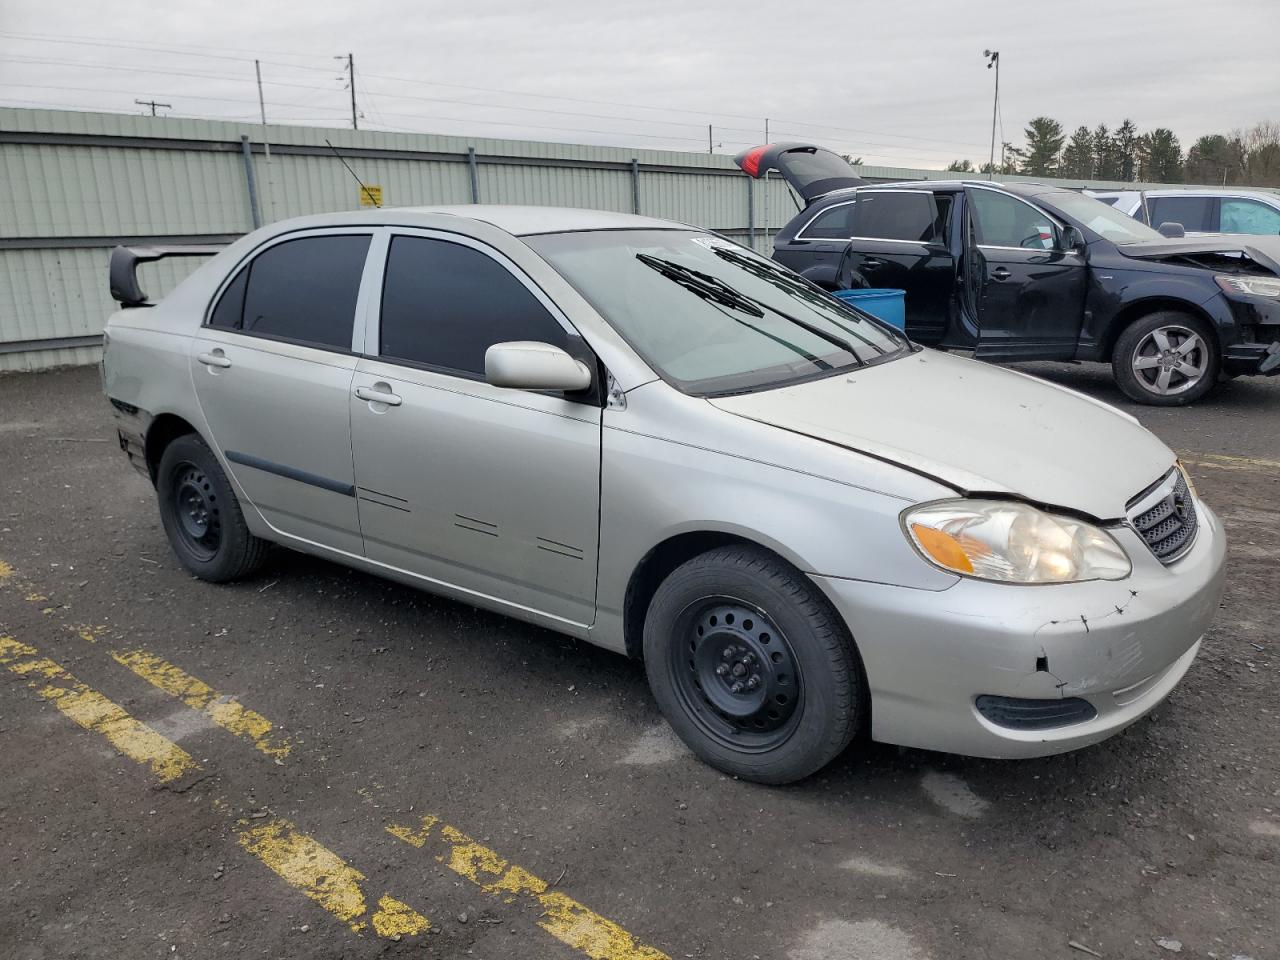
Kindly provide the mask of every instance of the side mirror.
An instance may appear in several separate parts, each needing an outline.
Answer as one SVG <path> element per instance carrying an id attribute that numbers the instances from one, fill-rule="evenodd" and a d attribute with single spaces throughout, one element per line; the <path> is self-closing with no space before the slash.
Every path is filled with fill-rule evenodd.
<path id="1" fill-rule="evenodd" d="M 1074 226 L 1069 224 L 1064 227 L 1062 234 L 1062 240 L 1063 248 L 1067 251 L 1083 255 L 1086 252 L 1087 246 L 1086 240 L 1080 230 Z"/>
<path id="2" fill-rule="evenodd" d="M 487 349 L 485 356 L 486 381 L 491 385 L 507 388 L 533 390 L 559 390 L 569 392 L 584 390 L 592 384 L 592 374 L 587 365 L 573 358 L 561 348 L 543 342 L 515 341 L 494 344 Z"/>
<path id="3" fill-rule="evenodd" d="M 1157 229 L 1159 233 L 1166 238 L 1176 239 L 1185 237 L 1185 228 L 1181 223 L 1169 221 L 1163 221 Z"/>

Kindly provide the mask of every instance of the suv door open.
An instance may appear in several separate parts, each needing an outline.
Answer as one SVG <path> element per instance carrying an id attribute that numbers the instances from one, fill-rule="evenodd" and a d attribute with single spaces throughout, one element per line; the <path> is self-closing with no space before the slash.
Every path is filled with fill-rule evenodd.
<path id="1" fill-rule="evenodd" d="M 1083 253 L 1064 248 L 1064 228 L 1053 217 L 1030 203 L 999 190 L 981 186 L 967 186 L 965 192 L 971 220 L 966 255 L 969 260 L 965 274 L 967 300 L 975 310 L 979 335 L 974 355 L 991 360 L 1042 359 L 1073 359 L 1083 319 L 1088 267 Z"/>

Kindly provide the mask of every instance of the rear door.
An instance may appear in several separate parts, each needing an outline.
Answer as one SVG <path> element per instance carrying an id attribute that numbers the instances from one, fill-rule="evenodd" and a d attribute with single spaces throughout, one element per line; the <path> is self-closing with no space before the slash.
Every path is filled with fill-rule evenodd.
<path id="1" fill-rule="evenodd" d="M 285 534 L 358 555 L 363 552 L 356 506 L 347 399 L 357 359 L 352 350 L 355 340 L 363 337 L 361 281 L 374 232 L 330 230 L 281 238 L 261 249 L 224 285 L 207 320 L 192 344 L 191 375 L 211 440 L 239 487 L 272 527 Z"/>
<path id="2" fill-rule="evenodd" d="M 859 189 L 853 217 L 853 235 L 842 258 L 838 281 L 840 288 L 885 288 L 905 290 L 907 334 L 925 344 L 939 343 L 948 326 L 955 283 L 955 260 L 945 243 L 951 196 L 922 189 L 885 189 Z"/>
<path id="3" fill-rule="evenodd" d="M 992 188 L 972 186 L 965 189 L 972 223 L 969 278 L 971 302 L 976 306 L 979 335 L 975 355 L 992 360 L 1035 359 L 1069 359 L 1074 357 L 1083 318 L 1088 266 L 1082 254 L 1064 249 L 1062 225 L 1041 209 L 1020 198 Z"/>
<path id="4" fill-rule="evenodd" d="M 853 220 L 856 198 L 852 196 L 839 202 L 823 201 L 821 208 L 807 220 L 789 241 L 781 237 L 775 242 L 774 259 L 828 290 L 837 288 L 837 272 L 842 254 L 854 232 Z"/>
<path id="5" fill-rule="evenodd" d="M 462 235 L 404 231 L 392 237 L 386 258 L 380 307 L 351 385 L 350 415 L 361 526 L 369 558 L 468 593 L 476 593 L 574 624 L 590 624 L 594 618 L 599 510 L 601 408 L 596 396 L 569 397 L 553 392 L 503 389 L 484 382 L 484 353 L 492 343 L 517 340 L 549 342 L 597 366 L 582 339 L 532 280 L 492 248 Z"/>
<path id="6" fill-rule="evenodd" d="M 863 185 L 864 181 L 844 157 L 824 148 L 805 143 L 784 143 L 757 146 L 735 156 L 735 161 L 743 171 L 753 178 L 761 177 L 771 170 L 777 170 L 807 204 L 822 196 L 837 190 Z"/>

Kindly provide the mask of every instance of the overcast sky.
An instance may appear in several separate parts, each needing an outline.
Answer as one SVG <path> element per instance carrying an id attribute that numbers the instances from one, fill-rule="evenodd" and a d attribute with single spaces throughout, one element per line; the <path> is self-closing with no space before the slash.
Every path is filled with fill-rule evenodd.
<path id="1" fill-rule="evenodd" d="M 704 151 L 710 122 L 717 152 L 731 153 L 763 140 L 766 116 L 773 140 L 810 139 L 879 165 L 939 167 L 961 156 L 980 163 L 988 156 L 994 76 L 981 55 L 985 48 L 1000 50 L 1004 139 L 1019 145 L 1027 119 L 1045 113 L 1067 128 L 1133 119 L 1141 129 L 1170 126 L 1187 148 L 1197 136 L 1280 118 L 1280 0 L 1080 0 L 1057 4 L 1021 0 L 759 3 L 748 0 L 593 0 L 365 0 L 355 3 L 242 0 L 117 0 L 104 4 L 58 0 L 0 0 L 0 104 L 136 112 L 135 98 L 169 102 L 164 114 L 258 119 L 252 58 L 262 58 L 269 121 L 349 126 L 349 104 L 335 55 L 353 51 L 364 127 Z"/>

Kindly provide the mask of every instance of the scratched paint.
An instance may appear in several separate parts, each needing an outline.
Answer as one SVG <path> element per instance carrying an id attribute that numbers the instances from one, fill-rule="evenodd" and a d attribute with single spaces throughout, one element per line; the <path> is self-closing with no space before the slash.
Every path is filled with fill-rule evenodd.
<path id="1" fill-rule="evenodd" d="M 237 837 L 239 844 L 284 880 L 356 932 L 364 931 L 371 923 L 376 934 L 388 938 L 417 934 L 427 930 L 430 925 L 426 918 L 399 900 L 385 895 L 379 900 L 377 909 L 370 917 L 363 887 L 365 875 L 283 818 L 276 818 L 254 826 L 246 826 L 250 821 L 240 821 Z"/>
<path id="2" fill-rule="evenodd" d="M 424 816 L 415 826 L 394 824 L 385 829 L 394 836 L 419 849 L 434 841 L 432 849 L 441 849 L 437 858 L 453 871 L 489 893 L 502 896 L 508 903 L 522 897 L 534 901 L 542 910 L 538 925 L 556 939 L 593 960 L 671 960 L 666 954 L 637 940 L 621 926 L 599 915 L 520 866 L 509 863 L 494 851 L 433 816 Z"/>
<path id="3" fill-rule="evenodd" d="M 26 677 L 39 696 L 50 702 L 62 713 L 83 728 L 102 735 L 122 754 L 148 767 L 161 783 L 170 783 L 199 767 L 194 759 L 179 746 L 131 716 L 124 709 L 79 681 L 55 662 L 40 656 L 35 648 L 7 637 L 0 637 L 0 660 L 12 673 Z"/>
<path id="4" fill-rule="evenodd" d="M 288 756 L 292 746 L 288 740 L 274 735 L 271 721 L 228 696 L 221 694 L 207 684 L 173 664 L 145 651 L 135 650 L 110 652 L 113 659 L 159 689 L 179 699 L 189 707 L 202 713 L 214 723 L 236 736 L 247 740 L 263 753 L 278 760 Z"/>

